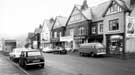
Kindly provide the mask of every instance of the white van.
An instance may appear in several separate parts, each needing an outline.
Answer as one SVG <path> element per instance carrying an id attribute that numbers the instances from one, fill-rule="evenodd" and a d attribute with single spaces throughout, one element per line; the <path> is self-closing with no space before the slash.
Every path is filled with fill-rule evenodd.
<path id="1" fill-rule="evenodd" d="M 92 56 L 101 55 L 105 55 L 106 53 L 106 49 L 104 45 L 100 43 L 94 42 L 96 43 L 90 43 L 80 44 L 80 47 L 78 51 L 79 51 L 80 55 L 88 54 Z"/>
<path id="2" fill-rule="evenodd" d="M 16 48 L 14 49 L 13 50 L 13 51 L 9 53 L 10 59 L 16 62 L 18 62 L 19 58 L 21 54 L 21 51 L 27 51 L 29 49 L 23 48 Z"/>

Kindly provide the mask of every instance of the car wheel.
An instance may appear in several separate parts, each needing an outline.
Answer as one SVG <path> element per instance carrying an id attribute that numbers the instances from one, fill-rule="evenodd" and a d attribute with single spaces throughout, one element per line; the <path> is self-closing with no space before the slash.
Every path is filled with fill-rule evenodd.
<path id="1" fill-rule="evenodd" d="M 22 63 L 20 59 L 19 62 L 19 64 L 22 68 Z"/>
<path id="2" fill-rule="evenodd" d="M 10 57 L 10 60 L 12 60 L 12 57 Z"/>
<path id="3" fill-rule="evenodd" d="M 92 52 L 89 54 L 93 57 L 95 57 L 95 53 Z"/>
<path id="4" fill-rule="evenodd" d="M 44 64 L 41 64 L 40 67 L 43 68 L 44 68 Z"/>
<path id="5" fill-rule="evenodd" d="M 79 52 L 80 56 L 82 56 L 82 52 Z"/>
<path id="6" fill-rule="evenodd" d="M 26 70 L 27 68 L 26 61 L 24 61 L 23 66 Z"/>

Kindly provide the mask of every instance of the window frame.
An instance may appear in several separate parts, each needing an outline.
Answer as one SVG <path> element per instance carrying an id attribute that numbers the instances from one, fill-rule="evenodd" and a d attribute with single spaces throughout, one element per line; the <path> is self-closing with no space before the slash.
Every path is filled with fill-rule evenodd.
<path id="1" fill-rule="evenodd" d="M 119 30 L 119 28 L 120 26 L 119 26 L 119 19 L 113 19 L 113 20 L 109 20 L 109 31 L 116 31 Z M 116 28 L 113 28 L 114 27 L 114 24 L 115 24 Z M 117 23 L 115 24 L 115 23 Z M 112 23 L 112 24 L 111 24 Z M 116 25 L 117 24 L 117 25 Z"/>
<path id="2" fill-rule="evenodd" d="M 70 36 L 74 36 L 74 29 L 70 29 Z"/>
<path id="3" fill-rule="evenodd" d="M 92 34 L 96 34 L 96 26 L 92 26 Z"/>
<path id="4" fill-rule="evenodd" d="M 85 35 L 85 27 L 81 26 L 80 28 L 79 26 L 79 35 Z"/>
<path id="5" fill-rule="evenodd" d="M 103 22 L 101 23 L 99 23 L 99 32 L 103 32 L 104 26 L 103 27 Z"/>
<path id="6" fill-rule="evenodd" d="M 54 38 L 57 38 L 57 32 L 54 32 Z"/>
<path id="7" fill-rule="evenodd" d="M 105 15 L 109 15 L 121 12 L 124 11 L 122 9 L 117 3 L 113 2 L 111 6 L 108 10 L 107 14 Z"/>

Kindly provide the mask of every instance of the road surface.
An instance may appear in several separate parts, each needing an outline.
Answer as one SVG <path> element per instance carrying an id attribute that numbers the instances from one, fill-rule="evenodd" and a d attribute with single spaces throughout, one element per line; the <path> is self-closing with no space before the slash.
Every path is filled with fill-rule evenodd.
<path id="1" fill-rule="evenodd" d="M 135 60 L 124 60 L 116 58 L 108 57 L 100 57 L 96 58 L 90 57 L 84 57 L 77 55 L 66 55 L 50 54 L 44 54 L 46 62 L 45 64 L 45 68 L 43 69 L 34 67 L 30 68 L 32 69 L 26 70 L 30 75 L 135 75 Z"/>

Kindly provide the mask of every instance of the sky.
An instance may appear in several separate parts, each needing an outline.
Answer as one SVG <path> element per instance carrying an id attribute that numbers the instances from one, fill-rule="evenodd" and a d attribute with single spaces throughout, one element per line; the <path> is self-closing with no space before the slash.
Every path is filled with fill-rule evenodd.
<path id="1" fill-rule="evenodd" d="M 0 38 L 4 37 L 5 38 L 15 38 L 24 36 L 26 37 L 28 32 L 34 32 L 35 28 L 36 28 L 40 25 L 38 24 L 42 24 L 44 19 L 49 19 L 53 17 L 54 19 L 56 15 L 57 16 L 63 16 L 68 17 L 70 14 L 74 6 L 74 4 L 78 4 L 82 5 L 83 1 L 84 0 L 0 0 Z M 89 7 L 94 6 L 103 2 L 107 1 L 109 0 L 87 0 L 88 5 Z"/>

